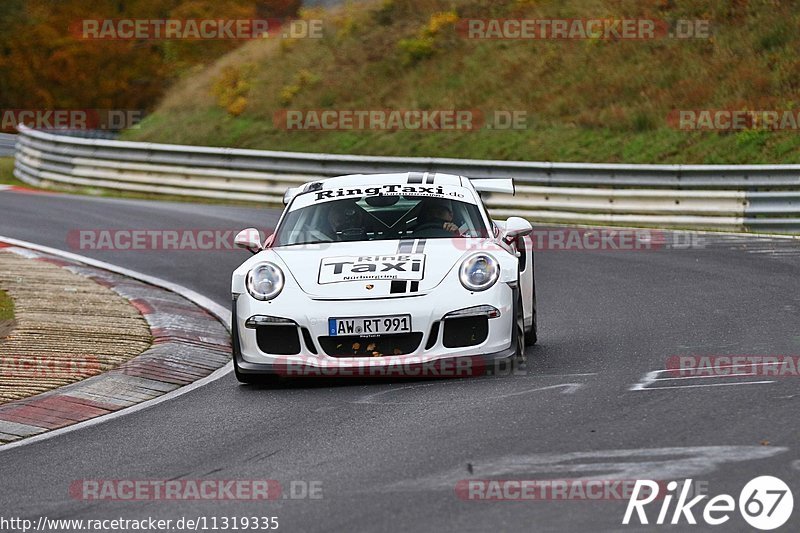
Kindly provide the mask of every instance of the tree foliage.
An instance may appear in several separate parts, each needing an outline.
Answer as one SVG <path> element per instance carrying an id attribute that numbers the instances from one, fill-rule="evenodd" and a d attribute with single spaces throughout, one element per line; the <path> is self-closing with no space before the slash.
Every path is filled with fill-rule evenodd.
<path id="1" fill-rule="evenodd" d="M 243 43 L 239 40 L 112 40 L 84 39 L 77 30 L 85 19 L 232 19 L 279 18 L 294 16 L 299 8 L 300 0 L 1 0 L 0 5 L 0 107 L 7 109 L 152 109 L 171 81 L 188 69 L 208 63 Z"/>

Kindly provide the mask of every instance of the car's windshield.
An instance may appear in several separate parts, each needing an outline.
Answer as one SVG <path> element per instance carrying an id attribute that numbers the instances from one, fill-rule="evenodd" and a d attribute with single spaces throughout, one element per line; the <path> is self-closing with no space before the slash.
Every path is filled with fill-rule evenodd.
<path id="1" fill-rule="evenodd" d="M 299 208 L 287 213 L 276 232 L 274 246 L 351 241 L 390 240 L 404 238 L 462 238 L 485 236 L 487 231 L 478 207 L 474 204 L 457 200 L 411 195 L 399 196 L 377 195 L 373 196 L 352 197 Z"/>

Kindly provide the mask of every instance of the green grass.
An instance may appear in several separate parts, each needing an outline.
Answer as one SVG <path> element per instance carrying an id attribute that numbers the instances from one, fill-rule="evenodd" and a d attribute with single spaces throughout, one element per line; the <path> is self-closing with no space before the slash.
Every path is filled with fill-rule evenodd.
<path id="1" fill-rule="evenodd" d="M 28 186 L 13 176 L 14 161 L 14 157 L 2 157 L 0 160 L 0 184 L 6 185 L 23 186 Z"/>
<path id="2" fill-rule="evenodd" d="M 156 142 L 239 147 L 259 149 L 392 156 L 445 157 L 485 159 L 576 162 L 708 164 L 745 164 L 800 163 L 800 133 L 765 133 L 761 142 L 743 140 L 735 134 L 710 136 L 705 133 L 687 133 L 665 128 L 646 132 L 620 132 L 608 129 L 582 129 L 560 126 L 541 127 L 533 131 L 502 132 L 485 130 L 466 133 L 446 132 L 411 132 L 405 131 L 378 133 L 348 132 L 279 132 L 262 125 L 253 125 L 244 133 L 234 134 L 232 129 L 223 129 L 219 135 L 198 136 L 197 129 L 172 126 L 175 122 L 204 122 L 211 111 L 205 110 L 195 115 L 182 114 L 178 117 L 153 116 L 150 121 L 159 123 L 156 136 L 141 134 L 140 139 Z"/>
<path id="3" fill-rule="evenodd" d="M 8 295 L 5 291 L 0 290 L 0 322 L 9 322 L 14 320 L 14 304 L 12 299 Z"/>
<path id="4" fill-rule="evenodd" d="M 129 140 L 281 150 L 384 155 L 588 162 L 728 164 L 800 163 L 800 133 L 747 131 L 739 133 L 689 132 L 673 129 L 666 118 L 672 109 L 795 109 L 800 85 L 800 63 L 795 56 L 800 44 L 800 12 L 783 3 L 698 0 L 692 3 L 652 1 L 622 3 L 612 0 L 384 0 L 349 5 L 334 11 L 311 11 L 306 16 L 325 20 L 324 38 L 289 41 L 264 40 L 248 43 L 198 73 L 177 83 L 141 126 L 124 134 Z M 460 38 L 452 26 L 436 27 L 434 14 L 453 10 L 458 17 L 579 18 L 595 17 L 677 19 L 711 19 L 713 35 L 704 39 L 639 41 L 477 41 Z M 496 110 L 525 111 L 528 116 L 526 129 L 507 131 L 482 129 L 475 132 L 283 131 L 273 126 L 273 114 L 284 109 L 479 109 L 488 117 Z M 232 101 L 243 98 L 247 105 L 231 106 Z"/>

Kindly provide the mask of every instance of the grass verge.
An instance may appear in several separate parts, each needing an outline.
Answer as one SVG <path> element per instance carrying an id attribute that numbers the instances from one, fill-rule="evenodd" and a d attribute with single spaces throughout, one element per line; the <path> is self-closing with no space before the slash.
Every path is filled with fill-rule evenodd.
<path id="1" fill-rule="evenodd" d="M 23 182 L 14 177 L 13 173 L 14 165 L 14 157 L 2 157 L 0 160 L 0 185 L 28 186 Z"/>
<path id="2" fill-rule="evenodd" d="M 13 330 L 15 322 L 14 307 L 14 302 L 6 292 L 0 289 L 0 342 L 7 337 L 9 333 Z"/>
<path id="3" fill-rule="evenodd" d="M 0 321 L 10 321 L 14 319 L 14 305 L 13 301 L 4 290 L 0 290 Z"/>

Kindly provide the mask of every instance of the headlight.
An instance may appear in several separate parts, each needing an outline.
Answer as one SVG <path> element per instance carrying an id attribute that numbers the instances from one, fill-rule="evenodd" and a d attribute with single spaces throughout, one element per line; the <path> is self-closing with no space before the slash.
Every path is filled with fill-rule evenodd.
<path id="1" fill-rule="evenodd" d="M 280 268 L 271 263 L 262 263 L 253 267 L 248 273 L 246 279 L 246 286 L 249 293 L 253 298 L 263 301 L 270 300 L 276 297 L 281 291 L 284 285 L 284 276 Z"/>
<path id="2" fill-rule="evenodd" d="M 469 290 L 474 291 L 482 291 L 492 287 L 499 277 L 500 269 L 498 261 L 488 254 L 477 254 L 467 258 L 462 264 L 460 268 L 459 275 L 462 285 Z"/>

